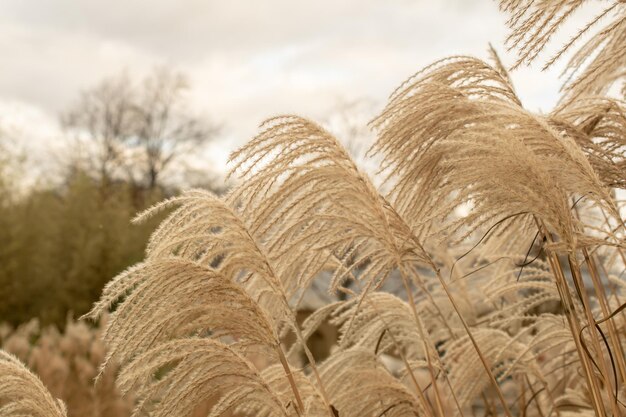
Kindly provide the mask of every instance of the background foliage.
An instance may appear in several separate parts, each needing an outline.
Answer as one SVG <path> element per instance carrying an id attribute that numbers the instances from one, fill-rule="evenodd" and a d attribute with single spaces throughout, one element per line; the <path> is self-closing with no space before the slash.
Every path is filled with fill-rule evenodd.
<path id="1" fill-rule="evenodd" d="M 117 183 L 105 188 L 84 173 L 79 173 L 59 187 L 40 187 L 19 198 L 13 197 L 10 178 L 5 174 L 0 179 L 0 297 L 0 320 L 15 325 L 38 317 L 42 324 L 64 325 L 68 314 L 75 316 L 84 314 L 98 297 L 104 284 L 114 275 L 128 266 L 142 259 L 146 241 L 157 220 L 135 226 L 129 223 L 135 213 L 161 198 L 165 193 L 161 188 L 148 192 L 131 188 L 125 183 Z"/>

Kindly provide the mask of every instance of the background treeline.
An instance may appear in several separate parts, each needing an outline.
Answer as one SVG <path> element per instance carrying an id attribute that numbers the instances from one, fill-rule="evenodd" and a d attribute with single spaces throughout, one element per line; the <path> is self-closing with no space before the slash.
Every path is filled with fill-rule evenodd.
<path id="1" fill-rule="evenodd" d="M 103 187 L 100 182 L 83 173 L 77 173 L 61 186 L 37 189 L 18 199 L 11 199 L 12 190 L 5 185 L 0 191 L 0 242 L 0 300 L 0 320 L 16 325 L 37 316 L 45 324 L 63 325 L 68 314 L 79 315 L 85 313 L 99 296 L 103 285 L 114 275 L 128 266 L 142 259 L 146 240 L 158 220 L 132 226 L 130 222 L 135 213 L 165 196 L 162 189 L 147 190 L 141 193 L 123 182 Z"/>
<path id="2" fill-rule="evenodd" d="M 125 72 L 103 80 L 95 86 L 80 93 L 76 102 L 60 115 L 60 123 L 69 145 L 65 154 L 50 156 L 59 162 L 60 179 L 52 179 L 35 173 L 28 161 L 29 156 L 7 133 L 0 130 L 0 321 L 14 326 L 38 317 L 42 325 L 52 324 L 63 328 L 69 315 L 76 317 L 87 312 L 100 295 L 103 285 L 119 272 L 143 258 L 146 241 L 161 218 L 157 217 L 144 224 L 132 225 L 131 220 L 139 212 L 164 198 L 178 193 L 180 187 L 192 185 L 213 188 L 211 181 L 184 181 L 195 174 L 188 165 L 189 154 L 198 152 L 218 131 L 215 124 L 189 110 L 187 93 L 190 87 L 184 75 L 167 68 L 158 68 L 142 79 L 134 79 Z M 171 178 L 177 178 L 179 183 L 163 183 L 161 175 L 164 171 Z M 23 178 L 29 178 L 31 184 L 25 188 Z"/>

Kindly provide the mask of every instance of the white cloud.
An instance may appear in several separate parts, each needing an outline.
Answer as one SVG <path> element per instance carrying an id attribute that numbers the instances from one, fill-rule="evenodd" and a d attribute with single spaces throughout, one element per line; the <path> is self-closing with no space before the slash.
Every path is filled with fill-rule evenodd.
<path id="1" fill-rule="evenodd" d="M 5 149 L 20 158 L 20 163 L 29 168 L 19 172 L 27 174 L 19 177 L 20 185 L 27 186 L 40 181 L 55 181 L 59 177 L 61 167 L 59 161 L 63 154 L 68 151 L 68 142 L 63 140 L 58 121 L 45 110 L 29 103 L 14 101 L 8 101 L 0 100 L 0 138 Z"/>
<path id="2" fill-rule="evenodd" d="M 191 96 L 194 107 L 224 125 L 222 140 L 207 149 L 209 163 L 222 167 L 228 151 L 249 138 L 263 119 L 278 113 L 297 113 L 321 119 L 340 101 L 366 97 L 382 105 L 393 88 L 415 71 L 436 59 L 453 54 L 469 54 L 485 58 L 488 42 L 504 53 L 505 21 L 494 0 L 390 0 L 301 1 L 283 0 L 209 0 L 112 0 L 105 2 L 82 0 L 4 0 L 0 5 L 0 100 L 27 103 L 54 120 L 56 114 L 71 103 L 80 90 L 121 69 L 142 74 L 154 65 L 166 63 L 186 71 L 191 77 L 194 89 Z M 549 110 L 558 97 L 558 68 L 546 73 L 524 68 L 513 74 L 520 96 L 531 110 Z M 570 20 L 570 28 L 580 27 L 594 9 L 589 6 Z M 558 47 L 572 30 L 566 29 L 553 40 Z M 502 53 L 505 63 L 513 63 L 513 55 Z M 36 117 L 23 125 L 39 123 Z"/>

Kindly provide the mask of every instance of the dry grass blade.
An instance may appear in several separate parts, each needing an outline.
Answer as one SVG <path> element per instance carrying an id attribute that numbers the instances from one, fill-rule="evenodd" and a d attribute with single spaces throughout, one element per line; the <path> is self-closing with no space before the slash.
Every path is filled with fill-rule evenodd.
<path id="1" fill-rule="evenodd" d="M 139 387 L 137 392 L 141 401 L 135 411 L 135 416 L 144 411 L 151 411 L 150 415 L 161 417 L 175 415 L 190 415 L 197 406 L 207 400 L 219 398 L 211 410 L 210 417 L 218 417 L 245 402 L 249 408 L 268 416 L 289 416 L 281 402 L 274 394 L 253 365 L 237 352 L 238 345 L 227 345 L 215 340 L 204 338 L 187 338 L 169 341 L 149 350 L 133 359 L 121 372 L 119 382 L 121 389 L 126 391 L 134 387 Z"/>
<path id="2" fill-rule="evenodd" d="M 287 288 L 307 287 L 311 280 L 328 265 L 339 259 L 345 268 L 336 267 L 330 288 L 335 288 L 351 275 L 358 275 L 361 280 L 381 284 L 399 263 L 429 263 L 428 258 L 419 244 L 415 241 L 406 225 L 380 195 L 367 176 L 359 170 L 336 139 L 315 123 L 295 116 L 286 116 L 267 121 L 261 134 L 232 156 L 236 164 L 232 172 L 238 172 L 243 183 L 233 191 L 229 198 L 241 211 L 244 218 L 250 219 L 250 230 L 259 240 L 267 242 L 268 254 L 274 262 Z"/>
<path id="3" fill-rule="evenodd" d="M 552 120 L 564 129 L 568 129 L 568 133 L 585 153 L 592 166 L 607 187 L 626 189 L 626 108 L 623 101 L 614 99 L 599 97 L 583 98 L 560 108 L 552 114 Z"/>
<path id="4" fill-rule="evenodd" d="M 390 374 L 371 351 L 355 348 L 342 351 L 332 356 L 322 367 L 322 376 L 332 395 L 331 399 L 341 417 L 378 416 L 394 416 L 401 417 L 422 415 L 424 411 L 417 402 L 414 395 L 404 385 L 400 383 Z M 361 381 L 355 385 L 353 381 Z"/>
<path id="5" fill-rule="evenodd" d="M 493 368 L 494 374 L 498 375 L 499 381 L 505 381 L 512 376 L 521 375 L 531 376 L 540 381 L 545 381 L 536 361 L 536 357 L 528 346 L 512 337 L 504 331 L 486 328 L 474 330 L 473 334 L 483 353 L 490 358 Z M 462 405 L 468 404 L 482 392 L 489 387 L 489 380 L 484 376 L 484 372 L 479 367 L 465 366 L 469 361 L 471 363 L 470 355 L 474 357 L 473 361 L 477 361 L 478 357 L 473 351 L 471 343 L 468 337 L 463 337 L 446 346 L 446 360 L 452 370 L 451 375 L 460 386 L 457 394 Z"/>
<path id="6" fill-rule="evenodd" d="M 294 371 L 294 378 L 304 399 L 305 405 L 303 414 L 310 417 L 324 417 L 328 416 L 328 411 L 323 399 L 319 394 L 318 390 L 314 387 L 309 378 L 303 371 Z M 290 404 L 292 394 L 289 382 L 285 376 L 284 371 L 280 365 L 273 365 L 268 367 L 261 372 L 261 376 L 265 380 L 272 390 L 281 400 L 283 404 Z M 243 403 L 237 407 L 237 411 L 245 415 L 253 414 L 253 410 L 247 404 Z M 289 410 L 292 406 L 285 407 Z"/>
<path id="7" fill-rule="evenodd" d="M 59 400 L 55 400 L 37 376 L 32 373 L 14 356 L 0 349 L 0 416 L 5 417 L 18 417 L 27 415 L 37 417 L 66 417 L 66 410 L 64 404 Z"/>
<path id="8" fill-rule="evenodd" d="M 527 220 L 533 215 L 543 219 L 560 238 L 562 247 L 572 248 L 584 243 L 586 237 L 579 234 L 571 215 L 568 195 L 583 195 L 615 216 L 610 194 L 572 138 L 562 134 L 547 118 L 529 113 L 523 109 L 506 77 L 483 62 L 472 58 L 458 57 L 445 60 L 424 70 L 408 80 L 392 97 L 386 109 L 373 123 L 381 132 L 371 151 L 383 153 L 385 167 L 390 167 L 388 178 L 394 185 L 390 199 L 404 219 L 413 219 L 413 225 L 420 237 L 456 235 L 462 240 L 481 227 L 501 222 L 499 229 L 507 228 L 513 223 Z M 454 220 L 455 211 L 470 204 L 473 209 L 459 221 Z"/>
<path id="9" fill-rule="evenodd" d="M 355 347 L 372 352 L 382 353 L 391 352 L 398 348 L 405 350 L 406 357 L 411 360 L 425 360 L 421 340 L 421 336 L 416 327 L 415 321 L 408 303 L 389 293 L 381 292 L 368 294 L 361 307 L 358 306 L 358 300 L 351 300 L 336 308 L 333 314 L 332 322 L 340 328 L 340 334 L 339 345 L 345 349 Z"/>
<path id="10" fill-rule="evenodd" d="M 91 313 L 96 318 L 105 306 L 115 302 L 120 303 L 111 315 L 103 338 L 109 349 L 105 365 L 113 358 L 123 363 L 169 339 L 210 331 L 212 337 L 230 336 L 258 347 L 275 347 L 277 338 L 270 319 L 246 293 L 241 287 L 212 270 L 192 262 L 178 258 L 168 258 L 139 265 L 126 273 L 121 275 L 108 286 L 101 301 Z M 125 287 L 112 291 L 123 280 Z M 120 301 L 122 295 L 127 297 Z"/>
<path id="11" fill-rule="evenodd" d="M 564 102 L 570 102 L 582 95 L 604 94 L 623 77 L 626 63 L 626 4 L 617 0 L 613 0 L 596 16 L 563 46 L 544 66 L 544 70 L 552 65 L 579 40 L 607 17 L 612 17 L 611 21 L 602 28 L 577 50 L 567 65 L 564 74 L 569 73 L 564 89 Z M 511 16 L 507 25 L 512 29 L 507 41 L 509 47 L 519 49 L 519 58 L 514 67 L 532 62 L 546 46 L 564 22 L 586 3 L 586 0 L 554 0 L 500 0 L 500 8 Z"/>
<path id="12" fill-rule="evenodd" d="M 135 221 L 141 221 L 167 206 L 180 205 L 161 224 L 151 237 L 147 251 L 148 258 L 158 259 L 173 256 L 189 260 L 215 270 L 229 279 L 238 281 L 254 299 L 270 312 L 274 319 L 280 321 L 290 317 L 291 312 L 282 298 L 286 290 L 278 278 L 274 266 L 268 259 L 264 248 L 251 235 L 243 220 L 227 203 L 209 192 L 202 190 L 189 190 L 180 196 L 160 204 L 137 217 Z"/>

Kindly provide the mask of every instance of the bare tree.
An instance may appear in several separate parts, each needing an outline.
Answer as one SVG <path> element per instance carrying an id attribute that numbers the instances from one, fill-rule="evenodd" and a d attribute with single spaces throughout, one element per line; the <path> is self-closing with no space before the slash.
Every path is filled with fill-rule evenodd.
<path id="1" fill-rule="evenodd" d="M 64 125 L 86 144 L 85 149 L 90 169 L 96 172 L 103 183 L 122 176 L 131 183 L 152 189 L 158 185 L 161 174 L 177 160 L 214 136 L 217 128 L 189 110 L 186 99 L 189 83 L 184 75 L 167 68 L 158 68 L 137 84 L 124 73 L 104 80 L 93 89 L 83 92 L 78 103 L 62 117 Z"/>
<path id="2" fill-rule="evenodd" d="M 62 116 L 62 124 L 76 135 L 77 139 L 86 141 L 85 161 L 88 169 L 97 173 L 99 179 L 105 184 L 111 181 L 120 166 L 121 150 L 131 135 L 133 123 L 133 105 L 134 95 L 130 79 L 126 73 L 122 73 L 114 77 L 103 80 L 97 86 L 82 93 L 77 103 Z"/>
<path id="3" fill-rule="evenodd" d="M 144 180 L 149 188 L 155 187 L 159 176 L 173 161 L 182 155 L 189 153 L 208 139 L 216 132 L 216 128 L 209 125 L 201 119 L 192 114 L 187 107 L 185 100 L 185 94 L 189 87 L 186 77 L 167 68 L 157 68 L 152 75 L 145 79 L 134 106 L 134 136 L 131 142 L 135 148 L 140 150 L 140 157 L 144 166 Z"/>

